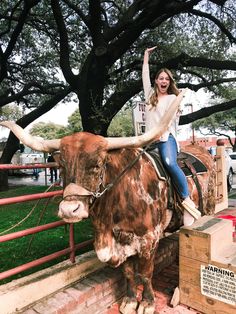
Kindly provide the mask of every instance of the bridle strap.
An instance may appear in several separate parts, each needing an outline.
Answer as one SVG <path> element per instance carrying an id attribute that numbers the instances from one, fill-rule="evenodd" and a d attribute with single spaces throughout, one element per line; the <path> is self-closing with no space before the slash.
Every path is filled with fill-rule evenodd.
<path id="1" fill-rule="evenodd" d="M 64 197 L 63 200 L 64 200 L 68 197 L 91 197 L 92 195 L 93 199 L 94 197 L 93 204 L 96 198 L 97 199 L 101 197 L 104 193 L 112 188 L 130 168 L 132 168 L 134 164 L 138 161 L 141 156 L 147 151 L 151 144 L 150 144 L 143 149 L 140 152 L 133 161 L 128 164 L 122 171 L 112 182 L 107 184 L 101 192 L 97 191 L 100 189 L 98 187 L 98 190 L 94 192 L 87 189 L 83 188 L 89 194 L 82 194 L 84 195 L 77 194 L 69 195 Z M 100 186 L 102 182 L 98 185 Z"/>
<path id="2" fill-rule="evenodd" d="M 134 167 L 133 166 L 146 151 L 148 150 L 152 143 L 150 143 L 143 149 L 140 152 L 134 160 L 125 167 L 122 171 L 112 182 L 107 184 L 102 192 L 93 193 L 93 195 L 96 199 L 97 198 L 101 197 L 104 193 L 112 188 L 130 168 Z"/>

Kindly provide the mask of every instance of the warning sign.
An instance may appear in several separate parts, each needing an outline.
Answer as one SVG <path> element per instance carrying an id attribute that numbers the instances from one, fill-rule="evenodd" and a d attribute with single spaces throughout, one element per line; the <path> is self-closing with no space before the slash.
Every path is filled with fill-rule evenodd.
<path id="1" fill-rule="evenodd" d="M 228 269 L 220 268 L 210 264 L 206 266 L 201 265 L 201 293 L 206 296 L 210 297 L 231 305 L 236 305 L 236 274 L 232 271 Z"/>

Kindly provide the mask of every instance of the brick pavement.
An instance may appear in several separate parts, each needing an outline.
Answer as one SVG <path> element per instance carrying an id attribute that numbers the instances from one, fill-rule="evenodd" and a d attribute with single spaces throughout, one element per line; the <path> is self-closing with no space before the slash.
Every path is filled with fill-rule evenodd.
<path id="1" fill-rule="evenodd" d="M 117 298 L 120 292 L 120 297 L 122 297 L 125 289 L 125 285 L 121 274 L 120 272 L 117 278 L 117 271 L 110 268 L 105 268 L 105 269 L 96 273 L 65 289 L 42 301 L 37 303 L 27 310 L 20 312 L 26 314 L 110 314 L 119 314 L 119 306 L 120 302 L 114 302 L 114 290 Z M 153 282 L 153 286 L 156 299 L 156 314 L 196 314 L 200 313 L 181 304 L 172 309 L 170 302 L 172 296 L 175 288 L 178 286 L 178 266 L 177 261 L 170 266 L 165 268 L 158 274 L 154 273 Z M 141 292 L 141 285 L 138 290 L 138 297 Z M 113 304 L 108 309 L 106 304 Z"/>
<path id="2" fill-rule="evenodd" d="M 35 304 L 28 309 L 18 313 L 31 314 L 119 314 L 119 302 L 116 302 L 117 299 L 121 299 L 126 289 L 123 276 L 119 270 L 107 267 L 100 271 L 96 272 L 74 284 Z M 178 285 L 178 264 L 176 260 L 171 266 L 165 268 L 159 273 L 154 272 L 153 284 L 156 300 L 156 314 L 197 314 L 198 312 L 183 305 L 177 305 L 174 309 L 170 305 L 170 301 L 173 294 L 174 290 Z M 141 293 L 141 285 L 139 288 L 138 295 Z"/>
<path id="3" fill-rule="evenodd" d="M 170 304 L 171 299 L 174 291 L 178 284 L 178 269 L 179 269 L 177 261 L 170 266 L 165 268 L 158 274 L 154 274 L 153 280 L 153 284 L 156 300 L 156 314 L 194 314 L 201 313 L 192 309 L 180 304 L 173 308 Z M 103 314 L 119 314 L 119 303 L 115 303 Z M 141 287 L 140 290 L 141 292 Z"/>

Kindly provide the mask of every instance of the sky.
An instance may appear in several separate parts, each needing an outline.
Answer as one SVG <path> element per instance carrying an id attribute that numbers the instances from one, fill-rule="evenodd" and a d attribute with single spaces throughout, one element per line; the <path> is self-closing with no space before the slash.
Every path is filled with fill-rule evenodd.
<path id="1" fill-rule="evenodd" d="M 56 106 L 56 108 L 51 109 L 51 110 L 43 115 L 37 119 L 31 124 L 26 128 L 28 129 L 32 128 L 32 125 L 39 122 L 46 122 L 44 123 L 52 122 L 56 124 L 60 124 L 66 126 L 68 122 L 68 117 L 78 108 L 78 104 L 71 102 L 70 104 L 66 104 L 62 103 Z"/>
<path id="2" fill-rule="evenodd" d="M 67 121 L 69 116 L 78 108 L 78 104 L 71 102 L 69 105 L 67 104 L 62 103 L 58 105 L 54 108 L 37 119 L 32 123 L 28 126 L 26 128 L 27 131 L 29 131 L 35 123 L 43 122 L 48 123 L 48 122 L 52 122 L 56 124 L 67 125 L 68 121 Z M 8 137 L 9 131 L 7 128 L 0 127 L 0 139 L 6 137 Z"/>

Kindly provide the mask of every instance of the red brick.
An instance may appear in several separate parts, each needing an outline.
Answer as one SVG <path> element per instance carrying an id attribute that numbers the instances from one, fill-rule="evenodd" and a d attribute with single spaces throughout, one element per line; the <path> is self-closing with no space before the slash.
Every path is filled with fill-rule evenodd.
<path id="1" fill-rule="evenodd" d="M 75 285 L 74 284 L 74 288 L 82 292 L 83 292 L 83 299 L 85 300 L 91 296 L 92 296 L 95 290 L 94 288 L 89 286 L 85 284 L 84 285 L 84 280 L 83 280 L 79 282 Z"/>
<path id="2" fill-rule="evenodd" d="M 98 294 L 94 294 L 88 298 L 87 298 L 86 302 L 86 306 L 89 308 L 92 305 L 96 303 L 97 304 L 99 304 L 101 299 L 103 298 L 103 294 L 101 293 L 96 293 Z"/>
<path id="3" fill-rule="evenodd" d="M 71 312 L 68 312 L 71 314 L 87 314 L 87 308 L 85 304 L 81 304 L 77 306 L 76 309 Z M 67 314 L 68 314 L 68 313 L 64 313 Z M 94 312 L 93 314 L 95 314 Z"/>
<path id="4" fill-rule="evenodd" d="M 102 272 L 98 272 L 100 273 L 96 273 L 96 274 L 93 278 L 96 282 L 102 284 L 103 288 L 103 289 L 107 289 L 110 285 L 111 287 L 112 282 L 109 279 L 109 275 L 106 274 Z"/>
<path id="5" fill-rule="evenodd" d="M 43 311 L 42 307 L 41 310 L 43 312 L 39 312 L 44 314 L 47 313 L 63 314 L 67 312 L 65 310 L 67 303 L 67 299 L 62 296 L 58 297 L 58 295 L 53 295 L 53 296 L 49 298 L 46 300 L 46 304 L 44 304 L 45 307 L 49 307 L 51 312 Z M 38 308 L 36 307 L 35 308 L 38 312 Z M 62 294 L 64 293 L 62 292 L 61 292 Z"/>
<path id="6" fill-rule="evenodd" d="M 115 302 L 115 299 L 113 295 L 111 294 L 110 294 L 106 296 L 101 298 L 102 299 L 97 300 L 97 302 L 90 303 L 88 302 L 86 310 L 87 310 L 86 314 L 90 314 L 91 313 L 93 314 L 97 312 L 101 313 L 105 312 L 110 305 Z"/>
<path id="7" fill-rule="evenodd" d="M 98 284 L 98 283 L 95 279 L 95 277 L 90 277 L 92 278 L 86 278 L 83 280 L 83 284 L 87 285 L 94 289 L 93 293 L 97 293 L 101 292 L 102 294 L 103 286 L 102 284 Z"/>
<path id="8" fill-rule="evenodd" d="M 61 307 L 58 313 L 68 313 L 68 311 L 74 310 L 76 308 L 77 304 L 76 300 L 73 297 L 66 293 L 62 292 L 58 292 L 51 298 L 54 299 L 58 304 L 62 304 L 62 309 Z"/>
<path id="9" fill-rule="evenodd" d="M 46 314 L 44 313 L 51 314 L 56 314 L 56 310 L 55 305 L 50 302 L 48 301 L 50 300 L 46 300 L 42 302 L 39 302 L 33 306 L 33 308 L 37 313 L 42 314 Z"/>
<path id="10" fill-rule="evenodd" d="M 80 290 L 74 288 L 74 287 L 70 287 L 66 289 L 65 292 L 69 295 L 74 298 L 77 303 L 78 304 L 82 304 L 80 303 L 85 302 L 84 291 L 80 291 Z"/>
<path id="11" fill-rule="evenodd" d="M 104 308 L 104 311 L 116 301 L 116 299 L 114 295 L 114 294 L 111 293 L 107 295 L 103 297 L 104 298 L 100 301 L 99 306 L 101 306 L 101 308 Z"/>

